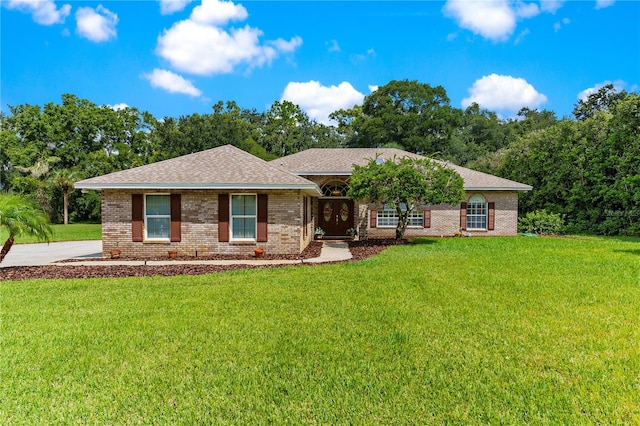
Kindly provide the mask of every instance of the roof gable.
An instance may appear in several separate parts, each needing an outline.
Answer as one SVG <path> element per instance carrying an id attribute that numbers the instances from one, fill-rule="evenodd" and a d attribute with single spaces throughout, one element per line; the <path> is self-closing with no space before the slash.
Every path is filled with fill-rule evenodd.
<path id="1" fill-rule="evenodd" d="M 227 145 L 171 159 L 76 182 L 75 187 L 83 189 L 109 189 L 118 188 L 163 189 L 181 188 L 196 189 L 298 189 L 318 190 L 313 182 L 267 162 L 232 145 Z"/>
<path id="2" fill-rule="evenodd" d="M 386 160 L 396 157 L 427 158 L 420 155 L 393 148 L 314 148 L 271 161 L 271 163 L 298 175 L 351 175 L 354 164 L 365 166 L 369 160 L 378 156 Z M 455 170 L 463 177 L 465 190 L 510 190 L 525 191 L 532 190 L 531 186 L 459 166 L 446 162 L 435 160 L 444 166 Z"/>

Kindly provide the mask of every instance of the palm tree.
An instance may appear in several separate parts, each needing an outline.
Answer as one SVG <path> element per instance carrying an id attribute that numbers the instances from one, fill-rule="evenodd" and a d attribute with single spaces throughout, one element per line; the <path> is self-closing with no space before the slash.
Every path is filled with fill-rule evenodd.
<path id="1" fill-rule="evenodd" d="M 48 219 L 44 211 L 26 198 L 14 195 L 0 195 L 0 226 L 5 228 L 9 231 L 9 236 L 0 251 L 0 263 L 3 261 L 13 245 L 16 237 L 22 235 L 31 235 L 42 241 L 49 242 L 52 232 Z"/>
<path id="2" fill-rule="evenodd" d="M 66 226 L 68 223 L 68 212 L 69 196 L 69 192 L 73 190 L 75 182 L 78 180 L 78 176 L 76 172 L 66 169 L 62 169 L 55 172 L 51 180 L 52 184 L 56 187 L 62 188 L 63 194 L 63 222 Z"/>

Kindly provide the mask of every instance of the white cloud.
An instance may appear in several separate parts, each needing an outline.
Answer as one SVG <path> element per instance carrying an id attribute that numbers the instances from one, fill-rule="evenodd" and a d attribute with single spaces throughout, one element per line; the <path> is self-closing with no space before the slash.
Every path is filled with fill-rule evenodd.
<path id="1" fill-rule="evenodd" d="M 615 3 L 615 0 L 596 0 L 596 9 L 600 9 L 605 8 L 611 6 Z"/>
<path id="2" fill-rule="evenodd" d="M 554 23 L 553 29 L 554 27 L 554 32 L 558 32 L 563 26 L 567 25 L 571 22 L 569 18 L 563 18 L 561 21 Z"/>
<path id="3" fill-rule="evenodd" d="M 462 100 L 462 106 L 466 108 L 474 102 L 487 109 L 515 113 L 523 107 L 535 108 L 547 102 L 547 97 L 539 92 L 523 78 L 516 78 L 511 76 L 492 74 L 475 81 L 472 87 L 468 89 L 470 96 Z"/>
<path id="4" fill-rule="evenodd" d="M 328 52 L 340 52 L 341 50 L 337 40 L 334 39 L 324 43 L 326 44 L 324 45 L 328 46 Z"/>
<path id="5" fill-rule="evenodd" d="M 176 93 L 185 94 L 194 97 L 202 96 L 202 92 L 198 89 L 188 80 L 179 75 L 167 70 L 155 69 L 149 74 L 144 74 L 143 77 L 149 80 L 152 87 L 163 89 L 171 93 Z"/>
<path id="6" fill-rule="evenodd" d="M 518 35 L 514 41 L 515 46 L 516 45 L 520 43 L 524 38 L 530 34 L 530 30 L 528 29 L 524 29 L 526 30 L 521 31 Z"/>
<path id="7" fill-rule="evenodd" d="M 627 85 L 627 83 L 621 80 L 617 80 L 612 82 L 607 80 L 597 84 L 580 92 L 577 97 L 577 99 L 582 101 L 586 101 L 590 95 L 596 93 L 603 87 L 609 84 L 613 84 L 615 92 L 621 92 Z"/>
<path id="8" fill-rule="evenodd" d="M 170 62 L 172 66 L 180 70 L 194 74 L 207 75 L 232 72 L 235 66 L 242 63 L 251 63 L 259 65 L 272 59 L 276 54 L 274 48 L 266 48 L 259 45 L 260 30 L 247 26 L 227 32 L 219 28 L 200 24 L 190 20 L 184 20 L 176 24 L 159 37 L 157 51 L 159 55 Z"/>
<path id="9" fill-rule="evenodd" d="M 41 25 L 51 25 L 64 22 L 66 18 L 70 13 L 71 9 L 70 5 L 66 4 L 58 8 L 53 0 L 42 0 L 38 1 L 34 0 L 9 0 L 6 6 L 10 9 L 16 9 L 26 13 L 30 13 L 34 21 L 35 22 Z"/>
<path id="10" fill-rule="evenodd" d="M 296 36 L 289 40 L 280 39 L 261 42 L 260 38 L 263 34 L 261 30 L 246 25 L 242 28 L 222 29 L 222 25 L 232 20 L 244 20 L 247 16 L 246 10 L 241 6 L 237 6 L 230 2 L 221 2 L 217 0 L 204 0 L 202 5 L 195 7 L 189 19 L 177 22 L 158 37 L 156 53 L 170 63 L 172 67 L 184 72 L 200 75 L 231 73 L 237 66 L 246 65 L 249 69 L 271 63 L 280 53 L 291 53 L 302 44 L 302 39 Z"/>
<path id="11" fill-rule="evenodd" d="M 533 18 L 544 12 L 554 14 L 563 4 L 565 0 L 543 0 L 527 3 L 522 0 L 448 0 L 442 9 L 445 16 L 455 19 L 460 27 L 471 31 L 493 41 L 505 41 L 514 33 L 518 20 Z M 597 0 L 599 4 L 605 4 L 614 0 Z M 557 24 L 553 27 L 558 30 L 561 24 Z"/>
<path id="12" fill-rule="evenodd" d="M 294 36 L 291 40 L 287 41 L 283 39 L 279 39 L 272 41 L 268 42 L 269 44 L 274 46 L 278 50 L 282 52 L 287 53 L 294 52 L 297 48 L 303 44 L 302 38 L 298 36 Z"/>
<path id="13" fill-rule="evenodd" d="M 180 11 L 184 9 L 192 0 L 160 0 L 160 7 L 162 15 L 169 15 Z"/>
<path id="14" fill-rule="evenodd" d="M 232 2 L 228 2 L 215 0 L 202 0 L 202 4 L 194 8 L 190 17 L 191 20 L 201 24 L 206 24 L 220 26 L 225 25 L 231 21 L 244 21 L 248 16 L 246 9 L 241 5 L 236 5 Z"/>
<path id="15" fill-rule="evenodd" d="M 540 6 L 542 11 L 554 14 L 559 8 L 561 8 L 565 0 L 543 0 L 540 2 Z"/>
<path id="16" fill-rule="evenodd" d="M 115 28 L 118 22 L 118 16 L 101 5 L 98 5 L 95 10 L 89 7 L 79 8 L 75 15 L 77 23 L 77 32 L 80 36 L 95 42 L 103 42 L 115 37 L 117 34 Z"/>
<path id="17" fill-rule="evenodd" d="M 356 64 L 363 61 L 367 60 L 369 58 L 375 58 L 377 54 L 373 48 L 371 48 L 366 51 L 366 53 L 356 54 L 351 54 L 349 58 L 352 63 Z"/>
<path id="18" fill-rule="evenodd" d="M 339 109 L 347 109 L 362 103 L 364 99 L 364 95 L 353 88 L 351 84 L 347 82 L 343 82 L 338 85 L 326 86 L 321 85 L 318 81 L 312 80 L 308 82 L 290 82 L 286 87 L 282 95 L 281 100 L 287 100 L 300 106 L 307 114 L 311 118 L 326 125 L 330 124 L 329 114 Z"/>
<path id="19" fill-rule="evenodd" d="M 112 106 L 110 106 L 114 111 L 118 111 L 123 110 L 129 108 L 129 105 L 125 103 L 119 103 Z"/>
<path id="20" fill-rule="evenodd" d="M 518 1 L 515 8 L 515 12 L 518 17 L 525 18 L 531 18 L 537 16 L 540 12 L 539 6 L 535 3 L 530 3 L 526 4 Z"/>
<path id="21" fill-rule="evenodd" d="M 376 92 L 374 91 L 378 90 L 379 86 L 377 85 L 368 85 L 368 88 L 370 92 L 371 93 Z"/>
<path id="22" fill-rule="evenodd" d="M 445 15 L 452 17 L 457 21 L 460 27 L 467 29 L 488 39 L 498 41 L 507 39 L 514 31 L 516 24 L 516 13 L 507 0 L 475 0 L 471 1 L 463 0 L 448 0 L 443 9 Z"/>

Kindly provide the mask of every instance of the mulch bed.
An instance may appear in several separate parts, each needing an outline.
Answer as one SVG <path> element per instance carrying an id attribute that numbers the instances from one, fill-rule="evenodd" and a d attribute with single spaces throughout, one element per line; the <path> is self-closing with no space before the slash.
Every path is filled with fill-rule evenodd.
<path id="1" fill-rule="evenodd" d="M 244 269 L 260 269 L 278 267 L 281 265 L 185 265 L 181 264 L 156 266 L 99 265 L 101 261 L 111 259 L 95 259 L 95 265 L 87 266 L 76 266 L 70 265 L 60 266 L 48 265 L 44 266 L 0 268 L 0 281 L 11 280 L 42 279 L 110 278 L 156 276 L 197 275 Z M 403 244 L 407 241 L 384 240 L 351 241 L 349 246 L 354 260 L 361 260 L 378 254 L 391 245 Z M 322 242 L 314 241 L 298 256 L 270 256 L 265 253 L 264 259 L 307 259 L 319 256 L 322 246 Z M 200 260 L 223 260 L 234 259 L 239 260 L 254 259 L 254 256 L 208 256 L 196 258 Z M 169 260 L 164 257 L 156 260 Z M 127 258 L 127 260 L 140 260 Z"/>

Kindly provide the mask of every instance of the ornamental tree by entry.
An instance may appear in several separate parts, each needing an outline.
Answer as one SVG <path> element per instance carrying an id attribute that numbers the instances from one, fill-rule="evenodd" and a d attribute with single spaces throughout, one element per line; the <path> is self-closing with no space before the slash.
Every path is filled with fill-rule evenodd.
<path id="1" fill-rule="evenodd" d="M 385 204 L 396 210 L 398 217 L 398 222 L 394 238 L 398 240 L 403 238 L 412 213 L 419 204 L 439 204 L 443 203 L 455 205 L 464 200 L 465 196 L 463 179 L 455 170 L 447 168 L 434 160 L 428 158 L 420 159 L 404 157 L 384 161 L 379 156 L 369 161 L 365 166 L 355 165 L 351 177 L 349 196 L 355 200 Z"/>

